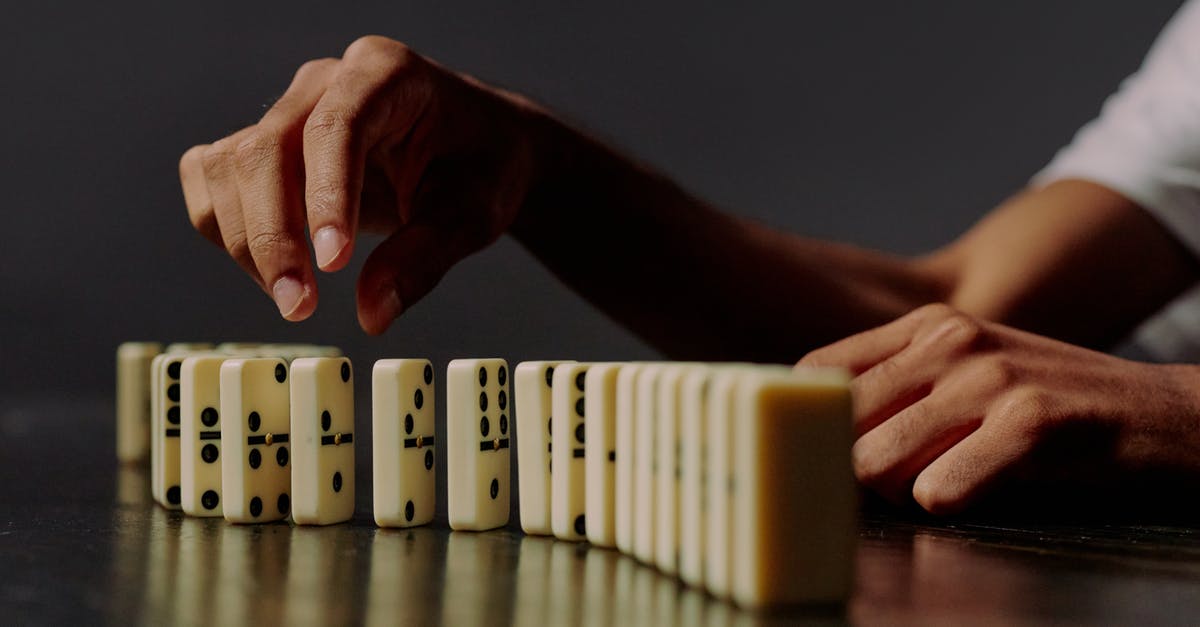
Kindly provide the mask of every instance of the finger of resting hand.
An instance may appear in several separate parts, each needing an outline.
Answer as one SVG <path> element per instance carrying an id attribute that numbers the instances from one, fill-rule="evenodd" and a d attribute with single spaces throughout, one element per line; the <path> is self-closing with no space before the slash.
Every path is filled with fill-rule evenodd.
<path id="1" fill-rule="evenodd" d="M 383 135 L 403 137 L 420 114 L 427 96 L 420 71 L 412 69 L 421 63 L 399 43 L 372 43 L 362 46 L 357 42 L 349 49 L 329 87 L 308 117 L 303 134 L 305 197 L 308 223 L 320 267 L 327 271 L 335 271 L 345 266 L 352 254 L 356 235 L 367 152 Z"/>
<path id="2" fill-rule="evenodd" d="M 308 63 L 301 67 L 287 91 L 241 141 L 235 150 L 237 182 L 250 254 L 265 285 L 269 286 L 281 315 L 288 320 L 302 320 L 310 316 L 316 306 L 316 290 L 304 231 L 305 217 L 302 194 L 301 135 L 306 118 L 324 90 L 337 62 L 327 59 Z"/>
<path id="3" fill-rule="evenodd" d="M 982 411 L 970 396 L 972 392 L 964 386 L 942 387 L 889 418 L 860 437 L 853 446 L 852 454 L 855 473 L 860 480 L 895 502 L 907 500 L 914 478 L 929 464 L 979 427 Z"/>
<path id="4" fill-rule="evenodd" d="M 924 307 L 883 325 L 857 334 L 810 352 L 798 362 L 797 366 L 806 367 L 837 367 L 846 368 L 854 375 L 858 375 L 902 351 L 925 324 L 930 314 Z"/>
<path id="5" fill-rule="evenodd" d="M 206 144 L 192 147 L 182 155 L 179 165 L 179 173 L 183 195 L 190 222 L 199 233 L 218 247 L 223 247 L 220 231 L 213 210 L 213 205 L 208 192 L 203 163 L 203 154 L 210 147 Z"/>
<path id="6" fill-rule="evenodd" d="M 251 131 L 249 127 L 211 144 L 204 152 L 202 160 L 208 195 L 211 200 L 214 215 L 219 228 L 223 246 L 239 266 L 266 292 L 266 287 L 250 254 L 246 238 L 246 229 L 243 217 L 240 196 L 237 186 L 233 153 L 238 143 Z"/>
<path id="7" fill-rule="evenodd" d="M 915 336 L 911 342 L 896 354 L 876 364 L 852 380 L 851 388 L 854 399 L 855 428 L 858 434 L 867 433 L 900 412 L 927 397 L 937 380 L 953 373 L 956 346 L 941 341 L 941 335 L 935 333 Z"/>
<path id="8" fill-rule="evenodd" d="M 1028 451 L 1028 442 L 988 423 L 985 424 L 967 436 L 931 463 L 918 475 L 913 487 L 913 498 L 926 510 L 935 514 L 949 514 L 961 512 L 1002 481 L 1006 471 L 1013 467 Z"/>

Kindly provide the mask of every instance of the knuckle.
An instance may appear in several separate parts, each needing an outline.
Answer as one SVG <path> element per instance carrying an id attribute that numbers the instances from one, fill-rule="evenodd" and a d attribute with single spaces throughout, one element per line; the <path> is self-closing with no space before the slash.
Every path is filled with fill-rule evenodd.
<path id="1" fill-rule="evenodd" d="M 358 38 L 347 47 L 343 55 L 345 59 L 353 59 L 376 54 L 384 54 L 402 56 L 411 54 L 409 48 L 401 42 L 379 35 L 366 35 Z"/>
<path id="2" fill-rule="evenodd" d="M 201 159 L 202 167 L 206 173 L 211 173 L 219 171 L 226 166 L 231 150 L 231 142 L 229 138 L 223 138 L 203 149 Z"/>
<path id="3" fill-rule="evenodd" d="M 288 238 L 286 234 L 276 231 L 261 231 L 250 235 L 246 244 L 251 257 L 263 273 L 264 277 L 270 273 L 263 269 L 263 265 L 275 265 L 286 262 L 292 247 L 292 239 Z"/>
<path id="4" fill-rule="evenodd" d="M 940 320 L 954 315 L 958 313 L 953 307 L 941 302 L 935 302 L 922 305 L 916 309 L 910 314 L 922 320 Z"/>
<path id="5" fill-rule="evenodd" d="M 1008 359 L 998 356 L 990 356 L 977 362 L 976 372 L 972 373 L 972 378 L 990 389 L 997 390 L 1008 389 L 1015 385 L 1020 379 L 1018 366 Z"/>
<path id="6" fill-rule="evenodd" d="M 179 170 L 181 178 L 187 178 L 198 170 L 203 168 L 203 156 L 206 149 L 206 145 L 196 145 L 184 152 L 179 161 Z"/>
<path id="7" fill-rule="evenodd" d="M 222 233 L 222 240 L 227 253 L 236 260 L 246 260 L 250 259 L 249 247 L 244 232 L 239 232 L 230 233 Z"/>
<path id="8" fill-rule="evenodd" d="M 303 81 L 314 76 L 319 75 L 327 71 L 338 63 L 337 59 L 329 57 L 329 58 L 314 59 L 306 62 L 297 68 L 294 77 L 294 81 Z"/>
<path id="9" fill-rule="evenodd" d="M 893 357 L 880 362 L 871 367 L 864 375 L 867 375 L 865 385 L 869 386 L 877 384 L 880 382 L 893 381 L 901 379 L 906 375 L 904 367 Z"/>
<path id="10" fill-rule="evenodd" d="M 966 349 L 977 347 L 985 337 L 985 330 L 982 324 L 970 316 L 957 312 L 955 312 L 940 320 L 934 327 L 931 335 L 937 342 L 946 342 L 955 347 Z"/>
<path id="11" fill-rule="evenodd" d="M 341 188 L 331 183 L 310 183 L 305 195 L 305 199 L 310 222 L 320 222 L 322 227 L 328 222 L 340 220 L 343 210 L 344 199 Z M 319 228 L 310 224 L 311 228 Z"/>
<path id="12" fill-rule="evenodd" d="M 271 230 L 255 232 L 248 238 L 247 243 L 250 253 L 257 259 L 273 259 L 282 254 L 287 250 L 291 242 L 285 234 Z"/>
<path id="13" fill-rule="evenodd" d="M 1055 413 L 1055 400 L 1052 393 L 1035 386 L 1024 386 L 1016 389 L 1003 397 L 993 412 L 995 417 L 1029 435 L 1035 435 L 1053 420 Z"/>
<path id="14" fill-rule="evenodd" d="M 275 160 L 282 147 L 281 138 L 275 133 L 263 130 L 256 130 L 237 145 L 233 152 L 235 163 L 240 170 L 255 170 Z"/>
<path id="15" fill-rule="evenodd" d="M 303 133 L 306 138 L 321 140 L 351 133 L 355 127 L 356 116 L 354 112 L 341 109 L 324 109 L 312 113 L 306 120 Z"/>

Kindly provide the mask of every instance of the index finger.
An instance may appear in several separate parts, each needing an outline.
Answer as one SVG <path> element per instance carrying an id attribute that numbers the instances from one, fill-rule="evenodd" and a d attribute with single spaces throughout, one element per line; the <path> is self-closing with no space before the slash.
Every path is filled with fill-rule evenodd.
<path id="1" fill-rule="evenodd" d="M 808 353 L 797 363 L 796 367 L 840 367 L 849 370 L 854 376 L 858 376 L 881 362 L 894 356 L 908 346 L 920 328 L 932 319 L 944 317 L 954 310 L 944 305 L 927 305 L 884 325 L 862 332 Z"/>
<path id="2" fill-rule="evenodd" d="M 320 267 L 327 271 L 335 271 L 345 266 L 353 251 L 363 189 L 366 155 L 382 137 L 404 138 L 424 109 L 427 87 L 421 76 L 419 57 L 397 42 L 378 37 L 363 37 L 347 49 L 337 75 L 309 115 L 303 133 L 303 146 L 307 221 Z"/>

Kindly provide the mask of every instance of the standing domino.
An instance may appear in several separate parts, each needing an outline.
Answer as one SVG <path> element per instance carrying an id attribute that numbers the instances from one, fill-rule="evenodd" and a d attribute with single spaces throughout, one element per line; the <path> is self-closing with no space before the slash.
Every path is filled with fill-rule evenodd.
<path id="1" fill-rule="evenodd" d="M 635 417 L 637 402 L 637 379 L 644 364 L 626 364 L 619 367 L 616 384 L 616 401 L 617 405 L 615 434 L 616 446 L 616 459 L 614 495 L 614 534 L 615 544 L 620 552 L 632 555 L 634 546 L 634 515 L 635 489 L 634 485 Z"/>
<path id="2" fill-rule="evenodd" d="M 844 601 L 851 591 L 857 503 L 850 453 L 854 438 L 849 375 L 839 370 L 808 370 L 782 374 L 762 370 L 746 374 L 738 384 L 735 402 L 737 429 L 733 437 L 735 486 L 732 502 L 734 515 L 732 597 L 738 605 L 754 607 Z"/>
<path id="3" fill-rule="evenodd" d="M 162 412 L 162 397 L 160 393 L 161 383 L 160 371 L 164 355 L 160 354 L 152 359 L 150 367 L 149 393 L 150 399 L 150 426 L 149 439 L 151 496 L 157 503 L 160 490 L 160 468 L 162 464 L 162 439 L 160 435 L 163 431 L 165 422 Z"/>
<path id="4" fill-rule="evenodd" d="M 435 396 L 434 371 L 431 362 L 423 359 L 388 359 L 375 362 L 372 377 L 373 470 L 373 498 L 375 523 L 382 527 L 406 527 L 426 524 L 433 519 L 436 501 L 435 478 Z"/>
<path id="5" fill-rule="evenodd" d="M 192 516 L 222 516 L 221 500 L 222 476 L 220 459 L 221 437 L 220 412 L 220 368 L 226 358 L 218 356 L 192 356 L 183 361 L 181 373 L 181 426 L 180 430 L 181 504 L 185 513 Z"/>
<path id="6" fill-rule="evenodd" d="M 739 427 L 735 404 L 737 390 L 743 378 L 755 373 L 785 376 L 792 372 L 789 368 L 778 366 L 751 366 L 735 365 L 714 370 L 705 399 L 704 427 L 706 448 L 705 465 L 708 473 L 705 506 L 707 514 L 704 524 L 705 540 L 703 575 L 706 591 L 718 598 L 730 598 L 734 557 L 733 511 L 734 491 L 738 480 L 735 475 L 733 456 L 733 440 Z"/>
<path id="7" fill-rule="evenodd" d="M 156 501 L 169 509 L 180 509 L 181 498 L 180 483 L 180 434 L 181 412 L 179 404 L 181 397 L 180 381 L 182 364 L 187 355 L 182 353 L 164 353 L 154 358 L 152 365 L 154 375 L 152 379 L 152 435 L 152 491 Z"/>
<path id="8" fill-rule="evenodd" d="M 681 389 L 684 378 L 688 373 L 703 367 L 696 364 L 671 364 L 663 369 L 657 384 L 656 432 L 657 464 L 654 478 L 655 484 L 655 551 L 654 562 L 661 572 L 672 575 L 678 572 L 679 551 L 680 463 L 681 435 Z"/>
<path id="9" fill-rule="evenodd" d="M 120 345 L 117 350 L 116 433 L 116 447 L 118 460 L 123 463 L 143 462 L 150 456 L 151 408 L 150 367 L 154 357 L 161 353 L 162 347 L 157 343 L 128 342 Z"/>
<path id="10" fill-rule="evenodd" d="M 552 437 L 552 385 L 555 368 L 570 361 L 533 361 L 519 363 L 514 371 L 515 415 L 516 420 L 519 492 L 519 511 L 522 530 L 527 534 L 548 535 L 552 533 L 551 517 Z"/>
<path id="11" fill-rule="evenodd" d="M 205 342 L 176 342 L 167 345 L 162 352 L 169 354 L 180 353 L 195 353 L 208 352 L 214 349 L 213 344 Z"/>
<path id="12" fill-rule="evenodd" d="M 220 382 L 221 415 L 223 419 L 221 437 L 222 459 L 223 514 L 226 520 L 237 523 L 254 523 L 285 519 L 290 511 L 291 471 L 289 464 L 289 449 L 290 405 L 287 363 L 280 358 L 254 358 L 250 359 L 229 359 L 221 367 Z"/>
<path id="13" fill-rule="evenodd" d="M 652 565 L 655 561 L 657 484 L 655 480 L 659 461 L 656 442 L 657 430 L 658 391 L 657 386 L 659 377 L 667 366 L 663 364 L 650 364 L 641 368 L 637 376 L 634 415 L 634 436 L 633 446 L 634 468 L 634 495 L 633 508 L 634 518 L 633 555 L 641 562 Z"/>
<path id="14" fill-rule="evenodd" d="M 502 359 L 459 359 L 449 363 L 447 378 L 447 451 L 448 517 L 451 528 L 457 530 L 488 530 L 506 525 L 509 517 L 509 461 L 508 380 L 507 363 Z"/>
<path id="15" fill-rule="evenodd" d="M 355 501 L 354 408 L 354 387 L 350 360 L 344 357 L 305 357 L 292 361 L 290 394 L 291 410 L 291 431 L 293 455 L 292 470 L 293 518 L 297 524 L 325 525 L 346 521 L 353 517 Z"/>
<path id="16" fill-rule="evenodd" d="M 617 457 L 616 432 L 617 398 L 617 378 L 623 364 L 598 364 L 589 369 L 585 385 L 585 413 L 589 423 L 585 452 L 585 506 L 587 539 L 592 544 L 604 547 L 614 547 L 616 543 L 615 502 L 615 493 Z"/>
<path id="17" fill-rule="evenodd" d="M 690 371 L 683 379 L 680 391 L 680 442 L 679 551 L 679 577 L 688 585 L 698 587 L 703 585 L 705 541 L 704 531 L 708 514 L 706 508 L 706 494 L 708 478 L 706 437 L 704 417 L 706 412 L 706 396 L 713 370 L 711 367 L 701 367 Z"/>
<path id="18" fill-rule="evenodd" d="M 556 368 L 553 376 L 552 395 L 552 414 L 554 418 L 552 426 L 552 467 L 551 516 L 554 535 L 561 540 L 582 540 L 586 538 L 585 450 L 586 438 L 586 402 L 585 398 L 586 378 L 590 364 L 566 364 Z"/>

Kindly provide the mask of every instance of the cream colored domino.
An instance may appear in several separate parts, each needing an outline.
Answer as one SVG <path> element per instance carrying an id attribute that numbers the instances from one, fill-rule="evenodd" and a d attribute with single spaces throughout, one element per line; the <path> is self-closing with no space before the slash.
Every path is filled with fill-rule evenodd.
<path id="1" fill-rule="evenodd" d="M 151 410 L 150 368 L 153 358 L 162 352 L 162 344 L 143 342 L 128 342 L 120 345 L 117 350 L 116 361 L 117 380 L 116 395 L 116 458 L 123 463 L 145 462 L 150 456 Z"/>
<path id="2" fill-rule="evenodd" d="M 586 377 L 591 364 L 563 364 L 556 368 L 553 376 L 552 401 L 552 466 L 551 515 L 553 534 L 559 539 L 576 541 L 586 539 L 586 459 Z"/>
<path id="3" fill-rule="evenodd" d="M 290 389 L 287 363 L 281 358 L 228 359 L 222 366 L 220 375 L 223 513 L 226 520 L 237 523 L 255 523 L 286 519 L 290 513 L 291 476 L 289 431 L 290 427 Z"/>
<path id="4" fill-rule="evenodd" d="M 155 502 L 159 502 L 161 479 L 162 455 L 162 433 L 165 427 L 165 420 L 163 414 L 163 397 L 161 393 L 161 365 L 165 357 L 162 353 L 152 359 L 150 369 L 150 389 L 149 393 L 151 405 L 150 416 L 150 471 L 151 495 Z"/>
<path id="5" fill-rule="evenodd" d="M 221 503 L 222 481 L 221 461 L 220 380 L 220 367 L 227 357 L 215 356 L 195 356 L 184 359 L 181 370 L 180 479 L 181 508 L 189 515 L 219 517 L 223 515 Z"/>
<path id="6" fill-rule="evenodd" d="M 173 354 L 180 353 L 180 354 L 208 352 L 213 350 L 213 344 L 205 342 L 176 342 L 167 345 L 163 350 L 164 353 Z"/>
<path id="7" fill-rule="evenodd" d="M 457 530 L 485 530 L 505 526 L 509 517 L 510 452 L 509 415 L 509 387 L 507 363 L 502 359 L 459 359 L 449 363 L 447 377 L 447 453 L 448 517 L 451 528 Z"/>
<path id="8" fill-rule="evenodd" d="M 213 349 L 213 351 L 221 354 L 235 356 L 249 356 L 265 344 L 257 342 L 223 342 L 216 345 Z"/>
<path id="9" fill-rule="evenodd" d="M 680 440 L 679 553 L 679 578 L 690 586 L 702 586 L 704 581 L 705 525 L 707 511 L 705 506 L 708 475 L 705 420 L 708 387 L 713 373 L 713 367 L 701 367 L 689 371 L 682 380 L 679 399 L 680 415 L 679 429 L 682 436 Z"/>
<path id="10" fill-rule="evenodd" d="M 633 445 L 634 463 L 634 538 L 633 555 L 645 564 L 654 564 L 656 553 L 655 545 L 657 528 L 656 515 L 657 484 L 655 480 L 658 463 L 658 449 L 656 445 L 658 398 L 658 380 L 667 364 L 648 364 L 640 370 L 637 376 L 634 421 L 634 441 Z"/>
<path id="11" fill-rule="evenodd" d="M 554 370 L 558 365 L 575 362 L 567 361 L 531 361 L 518 364 L 514 372 L 513 381 L 517 437 L 519 517 L 522 529 L 526 534 L 547 535 L 552 534 L 551 517 L 551 475 L 552 383 Z"/>
<path id="12" fill-rule="evenodd" d="M 853 438 L 849 374 L 835 370 L 800 370 L 786 374 L 757 371 L 745 374 L 737 387 L 735 402 L 736 428 L 733 441 L 735 486 L 731 503 L 734 514 L 732 598 L 741 606 L 757 607 L 845 601 L 851 590 L 856 525 L 857 499 L 850 455 Z"/>
<path id="13" fill-rule="evenodd" d="M 733 481 L 732 470 L 732 447 L 729 442 L 733 432 L 734 393 L 738 380 L 743 373 L 741 368 L 727 368 L 714 372 L 707 395 L 705 416 L 706 464 L 708 475 L 706 507 L 704 566 L 703 571 L 705 586 L 709 593 L 719 598 L 728 598 L 730 593 L 732 537 L 732 515 L 729 488 Z"/>
<path id="14" fill-rule="evenodd" d="M 382 527 L 408 527 L 430 523 L 434 517 L 436 502 L 435 475 L 435 376 L 431 362 L 424 359 L 386 359 L 375 362 L 372 376 L 373 474 L 373 506 L 375 523 Z"/>
<path id="15" fill-rule="evenodd" d="M 656 431 L 655 438 L 657 462 L 655 476 L 655 550 L 654 563 L 662 572 L 673 575 L 678 572 L 679 550 L 680 469 L 682 384 L 686 375 L 704 367 L 694 363 L 681 363 L 668 365 L 662 370 L 657 383 Z"/>
<path id="16" fill-rule="evenodd" d="M 592 544 L 603 547 L 616 547 L 615 491 L 618 448 L 616 442 L 617 390 L 617 378 L 624 364 L 597 364 L 588 370 L 585 385 L 585 411 L 589 424 L 585 447 L 585 507 L 587 539 Z M 623 453 L 628 457 L 628 449 Z"/>
<path id="17" fill-rule="evenodd" d="M 153 403 L 155 414 L 152 418 L 152 490 L 156 501 L 169 509 L 180 509 L 181 496 L 180 481 L 180 435 L 181 413 L 179 402 L 181 398 L 180 382 L 182 362 L 188 355 L 183 352 L 163 353 L 151 362 L 156 374 L 152 381 L 152 394 L 157 395 L 157 403 Z"/>
<path id="18" fill-rule="evenodd" d="M 621 553 L 632 554 L 634 549 L 634 517 L 635 489 L 634 485 L 635 451 L 635 416 L 637 404 L 637 378 L 645 364 L 634 364 L 621 365 L 617 374 L 616 391 L 616 415 L 615 436 L 617 453 L 616 458 L 614 497 L 614 537 L 616 546 Z"/>
<path id="19" fill-rule="evenodd" d="M 355 502 L 354 385 L 352 364 L 346 357 L 303 357 L 292 361 L 290 391 L 292 452 L 292 517 L 298 525 L 324 525 L 347 521 L 353 517 Z"/>
<path id="20" fill-rule="evenodd" d="M 304 358 L 334 358 L 343 356 L 339 347 L 305 344 L 270 344 L 259 350 L 261 356 L 277 356 L 290 362 Z"/>

